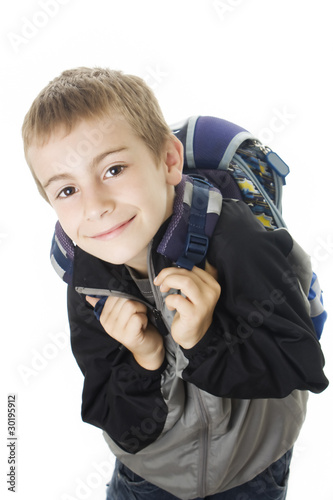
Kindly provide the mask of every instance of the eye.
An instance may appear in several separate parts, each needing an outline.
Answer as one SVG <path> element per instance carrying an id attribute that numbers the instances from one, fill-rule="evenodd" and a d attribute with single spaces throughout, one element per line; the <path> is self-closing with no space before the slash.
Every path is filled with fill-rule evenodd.
<path id="1" fill-rule="evenodd" d="M 124 170 L 126 167 L 123 165 L 113 165 L 115 166 L 111 166 L 106 172 L 105 177 L 108 178 L 116 177 L 120 175 Z"/>
<path id="2" fill-rule="evenodd" d="M 61 190 L 59 194 L 56 196 L 59 198 L 67 198 L 72 195 L 76 192 L 76 189 L 74 187 L 68 186 Z"/>

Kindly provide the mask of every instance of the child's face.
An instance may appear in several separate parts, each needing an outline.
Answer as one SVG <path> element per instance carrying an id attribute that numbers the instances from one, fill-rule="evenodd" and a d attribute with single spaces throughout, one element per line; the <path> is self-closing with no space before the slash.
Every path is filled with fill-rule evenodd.
<path id="1" fill-rule="evenodd" d="M 35 173 L 45 190 L 51 205 L 55 210 L 65 232 L 78 246 L 87 252 L 105 261 L 116 264 L 127 264 L 143 274 L 147 273 L 147 246 L 161 225 L 172 213 L 174 197 L 174 186 L 181 181 L 182 157 L 182 148 L 178 140 L 171 139 L 167 141 L 161 158 L 158 162 L 143 141 L 135 135 L 128 123 L 121 116 L 115 116 L 106 123 L 101 120 L 83 121 L 69 134 L 59 133 L 53 135 L 47 144 L 42 147 L 32 146 L 28 152 Z"/>

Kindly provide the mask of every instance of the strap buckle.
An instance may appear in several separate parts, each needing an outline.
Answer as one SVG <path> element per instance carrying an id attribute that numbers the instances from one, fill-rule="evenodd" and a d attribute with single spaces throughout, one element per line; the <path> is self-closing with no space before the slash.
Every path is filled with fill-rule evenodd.
<path id="1" fill-rule="evenodd" d="M 208 249 L 209 243 L 209 238 L 206 236 L 190 232 L 187 236 L 184 254 L 177 260 L 176 265 L 182 267 L 186 269 L 191 270 L 195 264 L 199 264 L 205 257 Z"/>

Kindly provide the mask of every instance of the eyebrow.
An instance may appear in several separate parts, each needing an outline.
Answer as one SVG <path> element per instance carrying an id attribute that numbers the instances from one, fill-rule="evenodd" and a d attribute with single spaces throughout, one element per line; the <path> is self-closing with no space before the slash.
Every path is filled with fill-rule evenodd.
<path id="1" fill-rule="evenodd" d="M 96 167 L 104 158 L 112 154 L 115 154 L 125 150 L 129 148 L 126 147 L 120 147 L 114 150 L 104 152 L 96 156 L 92 161 L 89 166 L 90 170 Z M 43 184 L 43 188 L 45 189 L 52 183 L 61 180 L 68 180 L 72 179 L 72 175 L 69 173 L 64 172 L 64 173 L 57 174 L 53 176 L 49 179 Z"/>

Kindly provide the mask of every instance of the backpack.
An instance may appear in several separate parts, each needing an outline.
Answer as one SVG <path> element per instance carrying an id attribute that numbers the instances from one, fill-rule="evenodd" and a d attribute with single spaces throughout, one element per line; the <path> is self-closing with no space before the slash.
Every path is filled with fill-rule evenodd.
<path id="1" fill-rule="evenodd" d="M 211 188 L 219 190 L 223 197 L 239 199 L 245 202 L 267 231 L 273 231 L 279 228 L 287 228 L 282 216 L 282 189 L 290 169 L 279 156 L 259 141 L 249 132 L 243 128 L 226 120 L 208 116 L 190 117 L 180 124 L 171 127 L 172 132 L 184 145 L 184 163 L 183 172 L 191 177 L 193 188 L 188 227 L 184 249 L 175 262 L 178 266 L 191 270 L 193 266 L 203 264 L 207 251 L 212 230 L 207 235 L 206 220 Z M 50 256 L 53 267 L 63 280 L 69 285 L 72 281 L 74 254 L 74 245 L 57 221 L 52 242 Z M 313 273 L 308 298 L 310 309 L 310 314 L 318 339 L 320 339 L 327 315 L 323 305 L 322 293 L 317 276 Z"/>
<path id="2" fill-rule="evenodd" d="M 192 269 L 193 265 L 200 265 L 204 260 L 208 249 L 209 241 L 205 227 L 205 219 L 209 197 L 209 186 L 217 187 L 224 198 L 235 198 L 245 202 L 256 217 L 268 231 L 287 227 L 282 217 L 282 189 L 286 182 L 285 179 L 290 170 L 286 163 L 274 152 L 264 145 L 247 130 L 226 120 L 208 116 L 194 116 L 182 123 L 172 127 L 172 132 L 184 145 L 184 165 L 183 172 L 193 178 L 193 190 L 186 243 L 183 252 L 175 263 L 180 267 Z M 310 309 L 310 314 L 318 339 L 320 339 L 327 316 L 323 303 L 322 291 L 316 275 L 313 271 L 308 298 Z"/>

